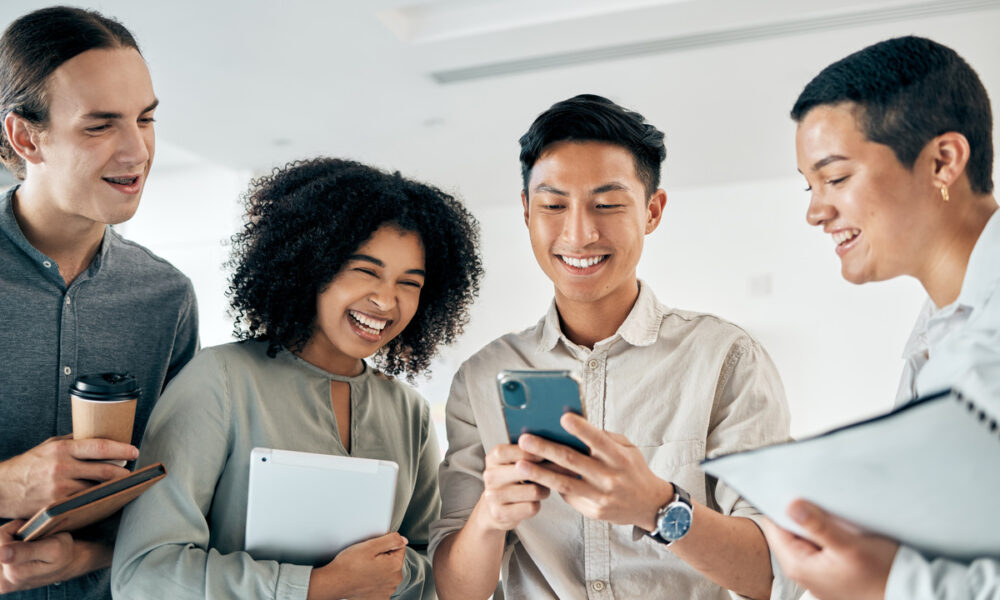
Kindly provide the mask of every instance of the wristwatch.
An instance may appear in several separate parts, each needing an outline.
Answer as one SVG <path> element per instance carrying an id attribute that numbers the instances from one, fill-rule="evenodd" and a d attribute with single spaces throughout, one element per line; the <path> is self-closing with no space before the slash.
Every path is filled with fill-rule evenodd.
<path id="1" fill-rule="evenodd" d="M 675 492 L 674 498 L 658 510 L 655 519 L 656 529 L 649 533 L 650 537 L 662 543 L 669 545 L 681 539 L 687 534 L 691 527 L 693 519 L 693 510 L 689 493 L 676 484 L 671 483 Z"/>

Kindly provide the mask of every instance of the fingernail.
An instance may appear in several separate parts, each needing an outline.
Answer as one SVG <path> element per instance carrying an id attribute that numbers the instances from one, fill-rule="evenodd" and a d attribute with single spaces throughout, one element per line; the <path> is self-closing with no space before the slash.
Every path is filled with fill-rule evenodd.
<path id="1" fill-rule="evenodd" d="M 789 516 L 796 522 L 800 524 L 804 524 L 809 521 L 812 515 L 812 512 L 806 503 L 798 502 L 791 505 L 788 510 Z"/>
<path id="2" fill-rule="evenodd" d="M 406 545 L 408 545 L 409 541 L 408 540 L 405 536 L 401 536 L 403 544 Z"/>

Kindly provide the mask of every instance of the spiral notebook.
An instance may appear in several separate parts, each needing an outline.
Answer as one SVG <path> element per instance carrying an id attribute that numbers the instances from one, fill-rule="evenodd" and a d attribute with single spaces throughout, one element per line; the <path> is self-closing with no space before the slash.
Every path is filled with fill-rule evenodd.
<path id="1" fill-rule="evenodd" d="M 786 508 L 795 497 L 807 499 L 862 529 L 887 536 L 925 553 L 962 560 L 1000 554 L 1000 416 L 956 390 L 946 390 L 914 401 L 888 413 L 810 438 L 702 461 L 703 471 L 726 482 L 768 517 L 786 529 L 802 534 L 802 530 L 786 516 Z"/>

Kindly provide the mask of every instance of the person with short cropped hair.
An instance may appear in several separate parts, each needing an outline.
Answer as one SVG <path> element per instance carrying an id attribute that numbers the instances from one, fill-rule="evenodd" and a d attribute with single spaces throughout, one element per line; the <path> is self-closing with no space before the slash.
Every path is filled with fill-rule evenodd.
<path id="1" fill-rule="evenodd" d="M 803 90 L 790 114 L 797 123 L 796 142 L 798 167 L 809 185 L 808 223 L 832 235 L 844 279 L 859 284 L 911 275 L 920 282 L 929 297 L 904 348 L 905 363 L 896 404 L 947 388 L 958 388 L 976 402 L 1000 412 L 1000 217 L 993 191 L 992 111 L 988 94 L 972 67 L 952 49 L 925 38 L 909 36 L 873 44 L 824 68 Z M 770 544 L 786 571 L 820 599 L 864 600 L 869 599 L 904 600 L 1000 598 L 1000 557 L 983 557 L 966 563 L 922 554 L 895 541 L 855 530 L 808 502 L 796 500 L 787 512 L 807 533 L 809 541 L 766 523 Z M 983 477 L 995 477 L 995 459 L 976 457 L 984 463 Z M 915 523 L 913 527 L 934 527 L 935 523 Z"/>
<path id="2" fill-rule="evenodd" d="M 540 115 L 521 139 L 522 207 L 536 261 L 554 285 L 555 299 L 547 314 L 534 327 L 496 339 L 465 362 L 456 373 L 447 406 L 448 451 L 441 468 L 442 518 L 432 527 L 431 550 L 439 596 L 464 600 L 490 597 L 500 577 L 505 598 L 730 598 L 732 591 L 748 598 L 792 598 L 801 592 L 773 568 L 758 512 L 729 487 L 707 477 L 698 465 L 702 459 L 789 439 L 789 418 L 780 378 L 767 352 L 745 330 L 712 315 L 667 308 L 635 274 L 645 239 L 660 223 L 667 196 L 658 183 L 665 154 L 664 134 L 638 114 L 598 95 L 581 95 L 557 103 Z M 585 416 L 564 414 L 560 424 L 590 447 L 589 456 L 534 435 L 523 435 L 511 445 L 495 383 L 501 369 L 567 370 L 579 376 Z"/>
<path id="3" fill-rule="evenodd" d="M 134 38 L 122 24 L 93 11 L 53 6 L 27 14 L 10 24 L 0 38 L 0 159 L 22 182 L 0 195 L 0 522 L 0 592 L 15 598 L 109 598 L 108 574 L 115 521 L 75 532 L 54 534 L 34 542 L 16 542 L 14 532 L 40 508 L 91 485 L 126 474 L 126 469 L 101 460 L 133 460 L 149 413 L 164 386 L 198 350 L 197 308 L 191 281 L 168 263 L 137 244 L 123 239 L 109 226 L 127 221 L 136 211 L 153 160 L 155 96 L 150 75 Z M 69 387 L 78 375 L 128 371 L 141 385 L 131 445 L 108 440 L 72 440 Z"/>

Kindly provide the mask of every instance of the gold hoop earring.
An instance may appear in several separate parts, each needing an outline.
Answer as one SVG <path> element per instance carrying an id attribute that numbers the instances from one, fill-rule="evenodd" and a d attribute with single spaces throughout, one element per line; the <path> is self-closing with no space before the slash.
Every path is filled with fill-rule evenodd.
<path id="1" fill-rule="evenodd" d="M 940 189 L 941 196 L 943 201 L 948 203 L 950 199 L 948 189 L 946 185 L 942 185 Z"/>

